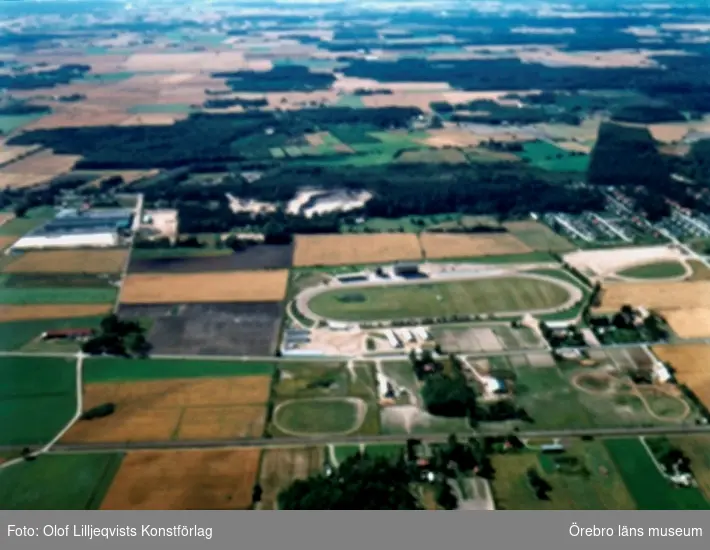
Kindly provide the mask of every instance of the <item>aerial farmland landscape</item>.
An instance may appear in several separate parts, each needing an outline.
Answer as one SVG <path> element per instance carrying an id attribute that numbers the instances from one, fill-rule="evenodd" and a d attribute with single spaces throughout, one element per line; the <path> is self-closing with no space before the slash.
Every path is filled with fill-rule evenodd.
<path id="1" fill-rule="evenodd" d="M 710 510 L 710 6 L 700 0 L 675 5 L 648 2 L 500 0 L 490 2 L 377 0 L 176 0 L 2 0 L 0 15 L 0 509 L 154 509 Z"/>

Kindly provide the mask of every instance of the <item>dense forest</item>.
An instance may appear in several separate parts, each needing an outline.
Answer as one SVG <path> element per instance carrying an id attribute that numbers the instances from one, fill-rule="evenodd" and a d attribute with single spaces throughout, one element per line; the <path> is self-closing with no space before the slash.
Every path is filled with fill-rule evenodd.
<path id="1" fill-rule="evenodd" d="M 611 113 L 611 120 L 619 122 L 646 124 L 674 122 L 686 122 L 686 117 L 679 110 L 670 106 L 661 104 L 633 104 L 620 107 Z"/>
<path id="2" fill-rule="evenodd" d="M 336 78 L 330 73 L 313 73 L 306 67 L 298 65 L 274 66 L 270 71 L 253 71 L 245 70 L 233 72 L 220 72 L 211 74 L 213 78 L 226 79 L 226 85 L 235 91 L 246 92 L 279 92 L 296 91 L 303 92 L 317 90 L 325 90 L 330 88 Z"/>

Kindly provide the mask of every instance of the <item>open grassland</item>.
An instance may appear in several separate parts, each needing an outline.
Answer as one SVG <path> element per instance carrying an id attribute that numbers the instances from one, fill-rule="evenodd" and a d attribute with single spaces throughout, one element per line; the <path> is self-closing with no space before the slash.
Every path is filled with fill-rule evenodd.
<path id="1" fill-rule="evenodd" d="M 246 362 L 238 361 L 150 359 L 149 360 L 109 358 L 93 358 L 84 361 L 84 383 L 119 382 L 168 379 L 173 378 L 223 377 L 234 376 L 271 376 L 275 364 L 266 362 Z"/>
<path id="2" fill-rule="evenodd" d="M 18 350 L 33 340 L 38 339 L 43 332 L 48 330 L 78 328 L 89 328 L 98 327 L 102 317 L 98 316 L 94 317 L 56 318 L 46 319 L 42 318 L 7 322 L 0 322 L 0 350 L 6 351 Z M 46 342 L 48 346 L 56 344 L 67 344 L 63 342 Z M 78 344 L 74 344 L 76 349 L 78 349 Z"/>
<path id="3" fill-rule="evenodd" d="M 530 252 L 530 248 L 511 235 L 507 234 L 496 234 L 480 235 L 458 234 L 426 233 L 419 235 L 424 255 L 428 259 L 434 259 L 453 258 L 471 256 L 481 256 L 515 254 Z"/>
<path id="4" fill-rule="evenodd" d="M 0 444 L 34 444 L 45 443 L 58 433 L 74 414 L 76 402 L 75 375 L 75 359 L 8 356 L 0 360 L 0 437 Z"/>
<path id="5" fill-rule="evenodd" d="M 130 304 L 213 302 L 261 302 L 280 301 L 285 297 L 288 277 L 288 270 L 265 270 L 257 271 L 220 272 L 188 274 L 132 274 L 126 278 L 121 295 L 121 303 Z"/>
<path id="6" fill-rule="evenodd" d="M 640 279 L 664 279 L 681 277 L 686 274 L 685 266 L 677 261 L 660 261 L 658 262 L 640 265 L 628 268 L 617 273 L 619 275 L 624 277 Z"/>
<path id="7" fill-rule="evenodd" d="M 653 351 L 659 359 L 670 364 L 678 381 L 686 386 L 703 402 L 706 407 L 710 408 L 710 345 L 680 345 L 678 346 L 654 346 Z"/>
<path id="8" fill-rule="evenodd" d="M 676 335 L 682 338 L 710 338 L 710 308 L 688 308 L 673 310 L 661 311 L 663 317 Z"/>
<path id="9" fill-rule="evenodd" d="M 431 163 L 438 164 L 468 164 L 467 156 L 460 149 L 420 149 L 416 150 L 405 150 L 395 157 L 396 163 L 411 164 Z"/>
<path id="10" fill-rule="evenodd" d="M 182 510 L 215 509 L 248 509 L 251 504 L 252 492 L 259 466 L 260 451 L 256 449 L 230 450 L 133 452 L 126 455 L 102 505 L 101 509 Z"/>
<path id="11" fill-rule="evenodd" d="M 604 444 L 621 474 L 628 489 L 635 502 L 638 509 L 645 510 L 703 510 L 710 509 L 710 502 L 706 500 L 698 489 L 692 487 L 677 489 L 662 476 L 645 447 L 639 439 L 608 439 Z"/>
<path id="12" fill-rule="evenodd" d="M 562 306 L 570 297 L 568 290 L 552 281 L 512 275 L 502 277 L 477 279 L 466 281 L 429 283 L 341 289 L 324 292 L 313 297 L 308 304 L 313 313 L 326 318 L 347 321 L 361 321 L 418 317 L 432 317 L 459 314 L 487 314 L 520 312 L 530 310 L 547 310 Z"/>
<path id="13" fill-rule="evenodd" d="M 122 270 L 129 250 L 123 249 L 103 250 L 77 249 L 75 250 L 47 251 L 33 251 L 25 253 L 6 268 L 4 272 L 11 273 L 117 273 Z"/>
<path id="14" fill-rule="evenodd" d="M 263 491 L 259 509 L 264 510 L 273 510 L 278 508 L 277 496 L 279 492 L 285 489 L 294 481 L 298 479 L 304 479 L 320 471 L 324 462 L 322 447 L 293 447 L 295 448 L 271 449 L 264 450 L 262 455 L 259 482 Z"/>
<path id="15" fill-rule="evenodd" d="M 524 150 L 519 156 L 528 163 L 543 169 L 552 171 L 569 172 L 586 172 L 589 162 L 589 156 L 581 153 L 566 150 L 548 142 L 538 141 L 534 141 L 523 144 Z"/>
<path id="16" fill-rule="evenodd" d="M 6 288 L 0 287 L 0 304 L 11 306 L 40 306 L 50 304 L 96 304 L 98 308 L 109 309 L 115 298 L 116 290 L 112 288 Z M 2 316 L 1 312 L 4 306 L 0 305 L 0 316 Z"/>
<path id="17" fill-rule="evenodd" d="M 264 376 L 239 376 L 224 378 L 182 378 L 116 383 L 89 383 L 84 386 L 84 404 L 86 410 L 108 402 L 116 404 L 116 411 L 110 416 L 90 421 L 77 422 L 65 436 L 66 441 L 98 442 L 103 441 L 156 441 L 174 439 L 217 439 L 221 438 L 256 437 L 262 435 L 266 411 L 264 404 L 268 398 L 271 378 Z"/>
<path id="18" fill-rule="evenodd" d="M 564 455 L 578 460 L 578 471 L 546 471 L 543 466 L 540 454 L 530 451 L 507 454 L 497 454 L 492 457 L 492 463 L 496 473 L 492 486 L 497 509 L 541 510 L 558 510 L 573 509 L 577 510 L 606 509 L 616 510 L 635 509 L 635 505 L 621 475 L 601 442 L 574 442 Z M 553 487 L 549 493 L 549 500 L 539 500 L 527 480 L 527 470 L 533 467 Z"/>
<path id="19" fill-rule="evenodd" d="M 0 510 L 72 510 L 98 509 L 114 477 L 120 466 L 123 454 L 115 453 L 94 453 L 88 454 L 47 455 L 31 462 L 23 462 L 4 470 L 0 470 Z"/>
<path id="20" fill-rule="evenodd" d="M 682 436 L 668 437 L 671 444 L 681 449 L 690 461 L 690 466 L 699 488 L 708 502 L 710 502 L 710 436 L 706 435 L 694 435 L 690 436 Z"/>
<path id="21" fill-rule="evenodd" d="M 410 234 L 388 234 L 352 235 L 297 235 L 294 262 L 294 266 L 341 265 L 348 265 L 384 262 L 392 262 L 398 260 L 417 260 L 421 258 L 421 251 L 416 235 Z"/>
<path id="22" fill-rule="evenodd" d="M 525 245 L 535 250 L 557 252 L 562 253 L 574 250 L 575 246 L 571 244 L 568 240 L 561 236 L 545 225 L 541 223 L 533 221 L 506 222 L 505 226 L 510 232 L 515 237 Z"/>
<path id="23" fill-rule="evenodd" d="M 634 283 L 616 283 L 605 285 L 602 296 L 600 311 L 607 312 L 615 311 L 625 304 L 630 304 L 634 306 L 643 306 L 649 309 L 670 310 L 692 308 L 710 308 L 710 281 L 682 282 Z"/>
<path id="24" fill-rule="evenodd" d="M 106 304 L 58 304 L 56 305 L 0 305 L 0 323 L 35 320 L 64 319 L 79 317 L 90 317 L 104 314 L 109 312 L 111 308 Z"/>

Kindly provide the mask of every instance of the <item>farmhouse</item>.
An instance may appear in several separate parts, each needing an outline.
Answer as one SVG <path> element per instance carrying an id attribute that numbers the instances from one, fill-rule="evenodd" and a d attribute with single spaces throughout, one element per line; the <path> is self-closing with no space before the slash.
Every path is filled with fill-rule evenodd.
<path id="1" fill-rule="evenodd" d="M 41 336 L 42 340 L 84 340 L 93 337 L 95 333 L 94 329 L 88 328 L 73 328 L 71 329 L 65 329 L 51 330 L 43 332 Z"/>
<path id="2" fill-rule="evenodd" d="M 114 247 L 119 245 L 121 233 L 129 231 L 131 226 L 133 215 L 133 209 L 102 209 L 90 210 L 66 209 L 59 212 L 54 219 L 24 236 L 12 245 L 11 250 L 42 249 L 47 248 Z"/>
<path id="3" fill-rule="evenodd" d="M 652 375 L 654 380 L 660 383 L 664 383 L 669 381 L 672 377 L 671 373 L 667 366 L 663 363 L 659 361 L 655 361 L 653 365 Z"/>

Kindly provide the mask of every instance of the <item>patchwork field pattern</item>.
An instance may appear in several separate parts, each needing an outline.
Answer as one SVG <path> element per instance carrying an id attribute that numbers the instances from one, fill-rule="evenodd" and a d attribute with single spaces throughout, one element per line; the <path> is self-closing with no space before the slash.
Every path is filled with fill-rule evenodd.
<path id="1" fill-rule="evenodd" d="M 347 265 L 390 262 L 398 260 L 417 260 L 421 258 L 421 251 L 416 235 L 410 234 L 371 234 L 366 235 L 297 235 L 294 257 L 294 266 L 341 265 Z"/>
<path id="2" fill-rule="evenodd" d="M 131 274 L 126 278 L 121 295 L 121 302 L 127 304 L 142 304 L 207 302 L 259 302 L 280 301 L 285 297 L 288 275 L 288 270 L 265 270 L 263 271 L 247 271 L 193 274 Z"/>
<path id="3" fill-rule="evenodd" d="M 126 455 L 102 505 L 102 509 L 178 510 L 211 509 L 246 509 L 251 505 L 252 492 L 259 466 L 260 451 L 255 448 L 234 450 L 133 452 Z"/>
<path id="4" fill-rule="evenodd" d="M 319 447 L 294 447 L 296 448 L 273 449 L 265 449 L 262 454 L 259 483 L 263 491 L 259 509 L 264 510 L 270 510 L 277 509 L 277 501 L 278 493 L 297 479 L 303 479 L 319 471 L 323 464 L 323 449 Z"/>
<path id="5" fill-rule="evenodd" d="M 108 402 L 116 404 L 116 412 L 107 417 L 76 423 L 65 436 L 66 441 L 99 442 L 104 441 L 156 441 L 174 439 L 212 439 L 246 437 L 258 437 L 262 434 L 265 418 L 265 403 L 269 396 L 270 378 L 265 376 L 237 376 L 212 378 L 181 378 L 110 383 L 90 383 L 84 385 L 84 406 L 86 410 Z"/>
<path id="6" fill-rule="evenodd" d="M 659 359 L 670 364 L 678 381 L 688 386 L 699 399 L 704 403 L 706 407 L 710 407 L 710 345 L 679 345 L 677 346 L 656 346 L 652 349 Z"/>
<path id="7" fill-rule="evenodd" d="M 4 270 L 9 273 L 117 273 L 122 270 L 129 251 L 124 249 L 102 250 L 78 250 L 44 251 L 33 251 L 25 253 Z"/>
<path id="8" fill-rule="evenodd" d="M 515 254 L 530 252 L 531 248 L 525 245 L 513 236 L 508 234 L 480 235 L 454 234 L 428 233 L 421 233 L 420 238 L 423 252 L 427 259 L 436 259 L 475 256 L 481 256 Z"/>

